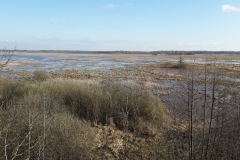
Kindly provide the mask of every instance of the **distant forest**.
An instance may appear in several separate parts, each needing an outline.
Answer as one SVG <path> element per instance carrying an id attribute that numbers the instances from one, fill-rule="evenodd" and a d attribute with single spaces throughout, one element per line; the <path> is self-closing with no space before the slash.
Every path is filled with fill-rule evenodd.
<path id="1" fill-rule="evenodd" d="M 151 54 L 155 55 L 159 54 L 176 55 L 186 55 L 203 54 L 240 54 L 240 51 L 87 51 L 69 50 L 7 50 L 10 52 L 14 51 L 21 52 L 41 53 L 74 53 L 95 54 Z M 4 52 L 6 50 L 0 50 L 0 52 Z"/>

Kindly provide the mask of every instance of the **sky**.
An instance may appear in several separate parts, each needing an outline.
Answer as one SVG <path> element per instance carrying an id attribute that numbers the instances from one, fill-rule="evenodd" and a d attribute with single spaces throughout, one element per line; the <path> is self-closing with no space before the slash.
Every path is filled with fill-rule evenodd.
<path id="1" fill-rule="evenodd" d="M 0 48 L 13 49 L 16 45 L 18 50 L 75 50 L 108 51 L 122 50 L 135 51 L 179 50 L 183 50 L 240 51 L 240 0 L 0 0 Z"/>

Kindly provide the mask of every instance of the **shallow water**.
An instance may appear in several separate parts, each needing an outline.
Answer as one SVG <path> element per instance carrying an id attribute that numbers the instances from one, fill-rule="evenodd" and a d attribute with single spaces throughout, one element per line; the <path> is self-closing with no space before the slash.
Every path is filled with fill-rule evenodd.
<path id="1" fill-rule="evenodd" d="M 152 64 L 160 61 L 158 59 L 150 58 L 139 58 L 135 60 L 130 61 L 126 61 L 126 60 L 122 58 L 118 59 L 115 59 L 104 56 L 78 56 L 74 55 L 74 56 L 63 57 L 48 55 L 50 56 L 44 55 L 13 55 L 11 59 L 11 60 L 10 65 L 9 65 L 4 68 L 7 68 L 19 71 L 19 70 L 34 71 L 32 70 L 43 69 L 49 71 L 53 71 L 69 69 L 74 68 L 85 68 L 91 70 L 97 70 L 99 69 L 104 70 L 108 70 L 112 68 L 113 67 L 122 68 L 131 65 L 138 66 Z M 13 65 L 11 65 L 12 62 Z"/>
<path id="2" fill-rule="evenodd" d="M 18 71 L 26 70 L 27 71 L 33 71 L 39 69 L 43 69 L 49 71 L 54 71 L 70 69 L 83 68 L 90 70 L 102 70 L 107 71 L 112 68 L 123 68 L 127 66 L 142 66 L 162 62 L 168 61 L 173 62 L 179 61 L 179 57 L 166 58 L 159 56 L 155 56 L 149 55 L 149 57 L 143 57 L 139 56 L 139 57 L 135 56 L 133 59 L 125 59 L 124 56 L 120 58 L 112 58 L 108 56 L 104 55 L 95 55 L 67 54 L 60 55 L 54 54 L 41 54 L 33 53 L 31 54 L 14 54 L 11 59 L 9 64 L 5 68 L 6 68 Z M 184 58 L 184 61 L 187 62 L 206 63 L 204 59 L 200 58 Z M 240 64 L 240 60 L 231 60 L 227 61 L 220 60 L 215 63 L 236 64 Z M 161 70 L 164 72 L 171 72 L 175 73 L 175 71 L 167 70 Z"/>

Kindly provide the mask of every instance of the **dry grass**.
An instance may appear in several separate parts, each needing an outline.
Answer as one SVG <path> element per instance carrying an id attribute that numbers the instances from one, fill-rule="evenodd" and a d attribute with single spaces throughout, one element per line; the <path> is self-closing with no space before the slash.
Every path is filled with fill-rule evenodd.
<path id="1" fill-rule="evenodd" d="M 113 122 L 116 127 L 123 131 L 129 131 L 139 136 L 155 136 L 158 129 L 162 128 L 166 123 L 168 117 L 164 108 L 157 97 L 136 85 L 134 86 L 126 84 L 116 83 L 108 83 L 100 84 L 95 81 L 88 82 L 70 81 L 34 82 L 36 81 L 6 81 L 2 78 L 1 82 L 1 97 L 0 101 L 2 105 L 0 108 L 0 145 L 4 146 L 6 134 L 7 136 L 7 141 L 10 145 L 7 148 L 7 154 L 8 158 L 14 158 L 27 159 L 29 155 L 29 144 L 31 148 L 30 153 L 31 159 L 43 158 L 43 155 L 51 159 L 87 159 L 95 157 L 92 149 L 96 147 L 96 142 L 94 141 L 95 129 L 90 127 L 93 122 L 97 122 L 103 124 L 109 124 L 109 119 L 113 117 Z M 1 158 L 4 158 L 5 149 L 1 146 L 0 151 Z"/>
<path id="2" fill-rule="evenodd" d="M 103 83 L 99 84 L 98 81 L 73 81 L 56 81 L 40 83 L 17 81 L 2 82 L 2 100 L 3 106 L 7 107 L 11 103 L 15 102 L 16 103 L 29 94 L 29 90 L 35 96 L 41 97 L 44 91 L 46 92 L 51 104 L 57 104 L 65 106 L 71 113 L 80 118 L 91 121 L 96 121 L 103 124 L 108 124 L 108 118 L 113 117 L 117 127 L 123 129 L 125 126 L 124 122 L 125 120 L 125 116 L 128 116 L 128 120 L 132 123 L 131 129 L 138 126 L 141 120 L 148 121 L 157 125 L 163 125 L 165 111 L 164 107 L 161 103 L 158 98 L 153 95 L 145 89 L 140 86 L 136 85 L 116 83 Z"/>
<path id="3" fill-rule="evenodd" d="M 73 116 L 63 105 L 60 101 L 53 101 L 53 100 L 48 89 L 43 86 L 39 83 L 31 83 L 12 81 L 1 83 L 2 88 L 2 96 L 0 100 L 2 105 L 0 108 L 0 159 L 4 158 L 5 150 L 7 154 L 8 158 L 25 159 L 29 156 L 29 145 L 30 147 L 30 153 L 31 159 L 43 158 L 43 155 L 48 158 L 53 159 L 80 159 L 88 157 L 88 158 L 92 157 L 92 149 L 95 145 L 94 138 L 95 131 L 90 127 L 90 123 Z M 5 144 L 5 140 L 8 144 L 6 148 L 4 148 Z"/>

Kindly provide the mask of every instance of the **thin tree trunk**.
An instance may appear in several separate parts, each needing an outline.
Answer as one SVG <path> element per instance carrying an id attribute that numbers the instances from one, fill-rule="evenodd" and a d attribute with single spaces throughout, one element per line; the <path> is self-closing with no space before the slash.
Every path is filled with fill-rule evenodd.
<path id="1" fill-rule="evenodd" d="M 206 117 L 206 111 L 207 95 L 207 64 L 205 64 L 205 68 L 204 69 L 205 71 L 204 76 L 205 74 L 204 81 L 204 97 L 203 112 L 203 123 L 202 138 L 203 142 L 202 147 L 202 156 L 203 156 L 205 144 L 205 133 Z"/>
<path id="2" fill-rule="evenodd" d="M 194 78 L 193 71 L 192 69 L 191 82 L 191 95 L 190 104 L 191 102 L 190 107 L 190 159 L 193 159 L 193 115 L 194 99 Z"/>
<path id="3" fill-rule="evenodd" d="M 45 92 L 43 98 L 44 98 L 43 113 L 43 160 L 45 159 L 45 140 L 46 126 L 46 108 L 45 104 L 46 106 L 45 97 Z"/>
<path id="4" fill-rule="evenodd" d="M 7 149 L 8 144 L 7 143 L 8 132 L 9 124 L 8 124 L 5 136 L 4 141 L 4 152 L 5 160 L 8 160 Z"/>
<path id="5" fill-rule="evenodd" d="M 214 75 L 213 80 L 212 84 L 213 82 L 212 89 L 212 97 L 211 104 L 210 119 L 208 133 L 207 143 L 206 145 L 205 156 L 204 156 L 206 160 L 207 158 L 209 147 L 210 139 L 212 126 L 213 114 L 215 102 L 215 95 L 216 79 L 216 75 L 215 66 L 214 68 Z"/>
<path id="6" fill-rule="evenodd" d="M 28 90 L 28 124 L 29 130 L 28 145 L 28 159 L 32 158 L 31 157 L 31 150 L 30 152 L 31 148 L 31 119 L 30 115 L 31 117 L 30 108 L 30 90 Z"/>

